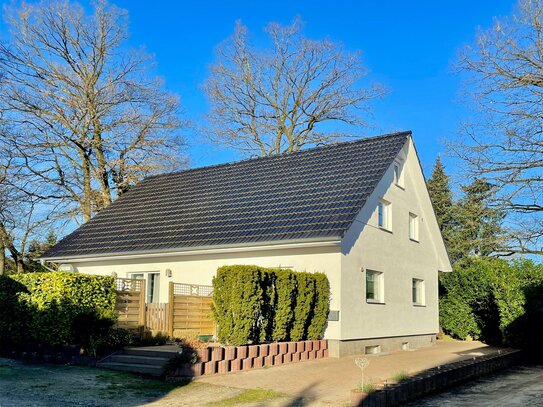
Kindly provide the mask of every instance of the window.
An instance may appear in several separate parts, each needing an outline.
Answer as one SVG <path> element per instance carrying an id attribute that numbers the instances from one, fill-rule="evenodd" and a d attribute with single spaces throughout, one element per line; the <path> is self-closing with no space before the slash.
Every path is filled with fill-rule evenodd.
<path id="1" fill-rule="evenodd" d="M 419 221 L 418 216 L 412 213 L 409 213 L 409 239 L 419 242 Z"/>
<path id="2" fill-rule="evenodd" d="M 403 162 L 400 160 L 396 160 L 394 163 L 394 181 L 396 185 L 402 188 L 404 187 L 403 176 Z"/>
<path id="3" fill-rule="evenodd" d="M 130 273 L 129 276 L 132 279 L 138 279 L 145 280 L 146 290 L 146 303 L 158 303 L 159 301 L 160 277 L 160 273 L 156 272 L 147 272 L 145 273 Z"/>
<path id="4" fill-rule="evenodd" d="M 424 305 L 425 303 L 424 286 L 424 280 L 413 278 L 412 281 L 412 301 L 414 305 Z"/>
<path id="5" fill-rule="evenodd" d="M 391 212 L 390 208 L 391 206 L 390 202 L 388 202 L 384 200 L 380 200 L 378 204 L 378 225 L 379 227 L 387 230 L 391 230 Z"/>
<path id="6" fill-rule="evenodd" d="M 383 273 L 374 271 L 366 271 L 366 298 L 367 302 L 382 303 L 384 302 Z"/>
<path id="7" fill-rule="evenodd" d="M 381 352 L 381 346 L 379 345 L 374 345 L 370 346 L 366 346 L 365 349 L 365 354 L 369 355 L 382 353 Z"/>

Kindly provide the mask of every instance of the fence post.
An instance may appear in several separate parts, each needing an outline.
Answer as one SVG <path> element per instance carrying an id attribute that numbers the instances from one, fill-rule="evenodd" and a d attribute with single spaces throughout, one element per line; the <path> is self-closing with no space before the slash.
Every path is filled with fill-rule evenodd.
<path id="1" fill-rule="evenodd" d="M 140 310 L 139 317 L 140 333 L 140 337 L 143 337 L 145 331 L 146 319 L 146 281 L 144 280 L 139 280 L 141 281 L 140 290 Z"/>
<path id="2" fill-rule="evenodd" d="M 173 337 L 174 325 L 174 284 L 173 282 L 169 282 L 169 294 L 168 311 L 169 315 L 168 322 L 169 324 L 168 329 L 168 333 L 170 337 Z"/>

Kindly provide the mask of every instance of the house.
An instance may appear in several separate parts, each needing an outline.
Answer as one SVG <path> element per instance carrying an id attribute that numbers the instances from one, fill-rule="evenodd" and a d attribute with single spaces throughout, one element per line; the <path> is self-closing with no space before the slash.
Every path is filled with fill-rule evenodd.
<path id="1" fill-rule="evenodd" d="M 58 263 L 77 272 L 147 279 L 148 302 L 168 302 L 168 283 L 172 281 L 181 283 L 209 285 L 218 267 L 229 264 L 255 264 L 266 267 L 286 267 L 301 271 L 327 273 L 331 286 L 331 310 L 325 336 L 329 341 L 330 355 L 340 356 L 420 347 L 434 343 L 438 327 L 438 272 L 450 271 L 451 267 L 429 196 L 410 131 L 304 150 L 299 152 L 193 169 L 146 178 L 119 199 L 45 253 L 42 260 Z"/>

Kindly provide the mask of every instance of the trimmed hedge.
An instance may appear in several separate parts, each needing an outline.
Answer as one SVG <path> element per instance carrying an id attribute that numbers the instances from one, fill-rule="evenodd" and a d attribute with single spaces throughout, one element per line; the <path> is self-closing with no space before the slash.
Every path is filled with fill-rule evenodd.
<path id="1" fill-rule="evenodd" d="M 293 272 L 289 270 L 266 268 L 250 265 L 234 265 L 219 268 L 213 280 L 214 295 L 213 313 L 217 326 L 217 335 L 220 342 L 225 344 L 238 345 L 276 341 L 319 339 L 323 336 L 329 311 L 330 289 L 327 277 L 322 273 Z"/>
<path id="2" fill-rule="evenodd" d="M 22 332 L 26 343 L 34 343 L 52 347 L 65 344 L 78 344 L 89 348 L 100 338 L 108 336 L 116 318 L 115 307 L 116 295 L 114 277 L 98 276 L 58 272 L 18 274 L 2 278 L 0 286 L 0 308 L 7 319 L 2 318 L 0 325 L 0 338 L 12 330 Z M 13 310 L 13 316 L 8 315 Z"/>
<path id="3" fill-rule="evenodd" d="M 19 299 L 19 294 L 27 292 L 27 288 L 23 285 L 6 276 L 0 275 L 0 350 L 6 347 L 10 348 L 16 344 L 21 342 L 25 338 L 27 329 L 27 314 L 24 306 Z"/>
<path id="4" fill-rule="evenodd" d="M 444 332 L 456 338 L 465 339 L 469 337 L 481 340 L 489 344 L 506 345 L 524 348 L 537 348 L 543 339 L 541 328 L 543 324 L 543 265 L 537 264 L 530 260 L 507 261 L 498 259 L 476 258 L 455 266 L 453 273 L 445 273 L 440 276 L 440 322 Z"/>

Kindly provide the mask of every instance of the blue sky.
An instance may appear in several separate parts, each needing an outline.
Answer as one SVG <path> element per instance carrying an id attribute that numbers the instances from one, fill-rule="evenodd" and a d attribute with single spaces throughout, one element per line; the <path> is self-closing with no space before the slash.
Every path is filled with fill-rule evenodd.
<path id="1" fill-rule="evenodd" d="M 180 95 L 187 118 L 198 124 L 207 110 L 206 100 L 200 86 L 208 74 L 208 66 L 213 60 L 213 48 L 232 33 L 236 19 L 240 19 L 247 25 L 257 41 L 264 37 L 263 28 L 270 20 L 287 24 L 298 14 L 306 24 L 305 35 L 315 39 L 326 37 L 343 42 L 348 50 L 361 50 L 364 63 L 370 70 L 369 80 L 384 84 L 390 92 L 384 99 L 373 104 L 372 127 L 354 130 L 357 134 L 375 135 L 391 131 L 409 129 L 413 131 L 423 166 L 428 174 L 437 154 L 444 151 L 442 141 L 456 137 L 461 120 L 469 115 L 469 110 L 459 102 L 460 79 L 453 73 L 452 64 L 459 49 L 474 40 L 478 27 L 490 27 L 494 16 L 510 15 L 515 1 L 471 1 L 461 0 L 446 2 L 424 0 L 416 1 L 277 1 L 269 2 L 247 1 L 145 1 L 119 0 L 114 3 L 130 12 L 130 46 L 144 45 L 157 61 L 157 73 L 165 79 L 167 87 Z M 201 166 L 229 161 L 238 157 L 233 153 L 204 144 L 200 138 L 188 132 L 191 166 Z M 454 172 L 454 164 L 446 157 L 450 170 Z"/>
<path id="2" fill-rule="evenodd" d="M 444 150 L 442 141 L 456 136 L 461 121 L 469 112 L 459 101 L 460 78 L 453 74 L 452 64 L 459 49 L 474 40 L 478 27 L 490 27 L 494 16 L 509 15 L 514 5 L 514 1 L 471 1 L 459 0 L 452 2 L 428 1 L 282 1 L 265 2 L 251 1 L 159 1 L 150 2 L 123 0 L 114 3 L 130 11 L 131 43 L 145 45 L 156 57 L 158 73 L 165 78 L 167 86 L 179 94 L 188 117 L 199 122 L 207 109 L 206 100 L 199 86 L 207 76 L 209 64 L 213 61 L 213 48 L 231 34 L 236 20 L 241 19 L 249 28 L 256 40 L 264 36 L 262 29 L 267 22 L 274 21 L 288 23 L 298 14 L 305 23 L 305 34 L 311 38 L 329 37 L 344 43 L 348 50 L 361 50 L 364 62 L 371 72 L 368 79 L 382 83 L 390 90 L 388 96 L 374 104 L 373 127 L 362 130 L 364 135 L 374 135 L 395 130 L 412 129 L 424 168 L 430 169 L 437 154 Z M 192 166 L 198 166 L 222 162 L 236 158 L 234 154 L 201 145 L 201 141 L 190 136 L 191 146 L 189 152 Z"/>

